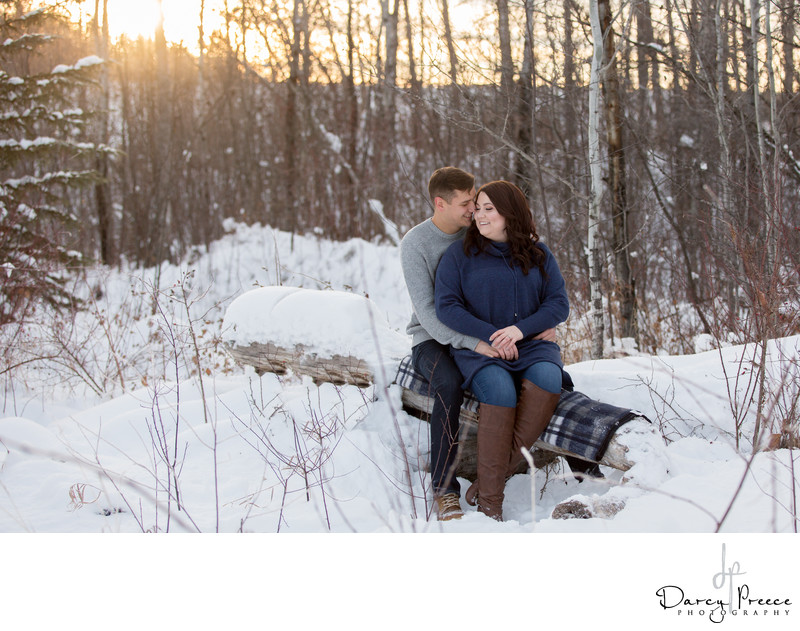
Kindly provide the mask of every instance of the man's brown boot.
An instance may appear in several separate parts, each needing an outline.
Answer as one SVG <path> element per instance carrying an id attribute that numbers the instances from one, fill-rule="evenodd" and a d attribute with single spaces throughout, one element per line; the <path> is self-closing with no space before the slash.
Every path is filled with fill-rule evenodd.
<path id="1" fill-rule="evenodd" d="M 438 521 L 445 521 L 462 518 L 464 514 L 460 505 L 458 493 L 447 493 L 443 495 L 435 497 L 437 516 Z"/>

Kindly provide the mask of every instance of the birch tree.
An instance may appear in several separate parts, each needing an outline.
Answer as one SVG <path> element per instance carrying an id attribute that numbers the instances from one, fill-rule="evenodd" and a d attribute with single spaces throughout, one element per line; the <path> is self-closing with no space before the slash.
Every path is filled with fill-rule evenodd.
<path id="1" fill-rule="evenodd" d="M 600 108 L 601 77 L 605 55 L 604 50 L 604 40 L 599 11 L 598 0 L 590 0 L 590 13 L 593 47 L 589 93 L 589 122 L 588 126 L 589 164 L 591 176 L 591 192 L 589 202 L 588 233 L 587 238 L 590 290 L 590 300 L 592 320 L 592 339 L 591 356 L 593 360 L 603 358 L 604 340 L 604 316 L 602 290 L 602 263 L 599 239 L 600 212 L 603 190 L 599 129 L 601 115 Z"/>
<path id="2" fill-rule="evenodd" d="M 394 0 L 393 7 L 389 0 L 381 0 L 382 24 L 385 40 L 385 55 L 383 73 L 381 84 L 381 114 L 378 124 L 377 143 L 378 151 L 377 196 L 383 206 L 383 212 L 390 216 L 394 216 L 394 199 L 392 166 L 396 161 L 396 112 L 399 0 Z M 356 212 L 355 208 L 350 211 Z"/>

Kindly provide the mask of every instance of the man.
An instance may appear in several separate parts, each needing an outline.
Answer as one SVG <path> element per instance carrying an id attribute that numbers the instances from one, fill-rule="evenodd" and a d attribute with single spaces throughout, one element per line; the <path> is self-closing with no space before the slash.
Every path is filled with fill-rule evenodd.
<path id="1" fill-rule="evenodd" d="M 434 281 L 439 260 L 449 245 L 462 238 L 471 222 L 475 206 L 475 177 L 456 167 L 444 167 L 435 171 L 429 181 L 428 189 L 434 215 L 411 229 L 400 244 L 401 262 L 413 309 L 407 331 L 412 337 L 412 361 L 415 369 L 429 381 L 434 402 L 430 420 L 430 444 L 431 478 L 438 519 L 444 521 L 463 517 L 463 511 L 460 505 L 460 485 L 455 474 L 455 466 L 460 410 L 463 401 L 462 376 L 450 355 L 449 347 L 468 348 L 485 355 L 510 359 L 516 348 L 501 352 L 479 339 L 457 333 L 440 322 L 435 314 Z"/>

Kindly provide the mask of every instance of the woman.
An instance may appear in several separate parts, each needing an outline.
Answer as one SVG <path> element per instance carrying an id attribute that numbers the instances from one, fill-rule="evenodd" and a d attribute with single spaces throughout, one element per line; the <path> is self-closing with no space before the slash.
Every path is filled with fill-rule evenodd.
<path id="1" fill-rule="evenodd" d="M 530 210 L 522 190 L 509 182 L 495 181 L 485 185 L 478 191 L 473 222 L 462 241 L 450 246 L 439 263 L 435 283 L 436 313 L 441 322 L 460 333 L 477 337 L 497 348 L 506 359 L 488 357 L 467 349 L 452 349 L 454 358 L 465 379 L 463 387 L 471 390 L 480 403 L 477 480 L 467 493 L 467 501 L 471 503 L 477 490 L 479 511 L 501 521 L 505 481 L 523 459 L 521 448 L 530 449 L 547 426 L 560 397 L 562 378 L 562 363 L 558 344 L 534 338 L 540 333 L 565 321 L 570 311 L 563 277 L 550 250 L 538 240 Z"/>

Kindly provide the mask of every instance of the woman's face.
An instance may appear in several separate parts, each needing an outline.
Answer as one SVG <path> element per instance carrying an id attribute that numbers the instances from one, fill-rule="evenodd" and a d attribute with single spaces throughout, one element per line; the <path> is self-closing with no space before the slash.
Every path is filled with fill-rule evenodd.
<path id="1" fill-rule="evenodd" d="M 481 192 L 478 196 L 476 203 L 476 210 L 473 218 L 480 233 L 485 237 L 493 241 L 503 242 L 507 241 L 506 226 L 506 220 L 497 210 L 485 192 Z"/>

